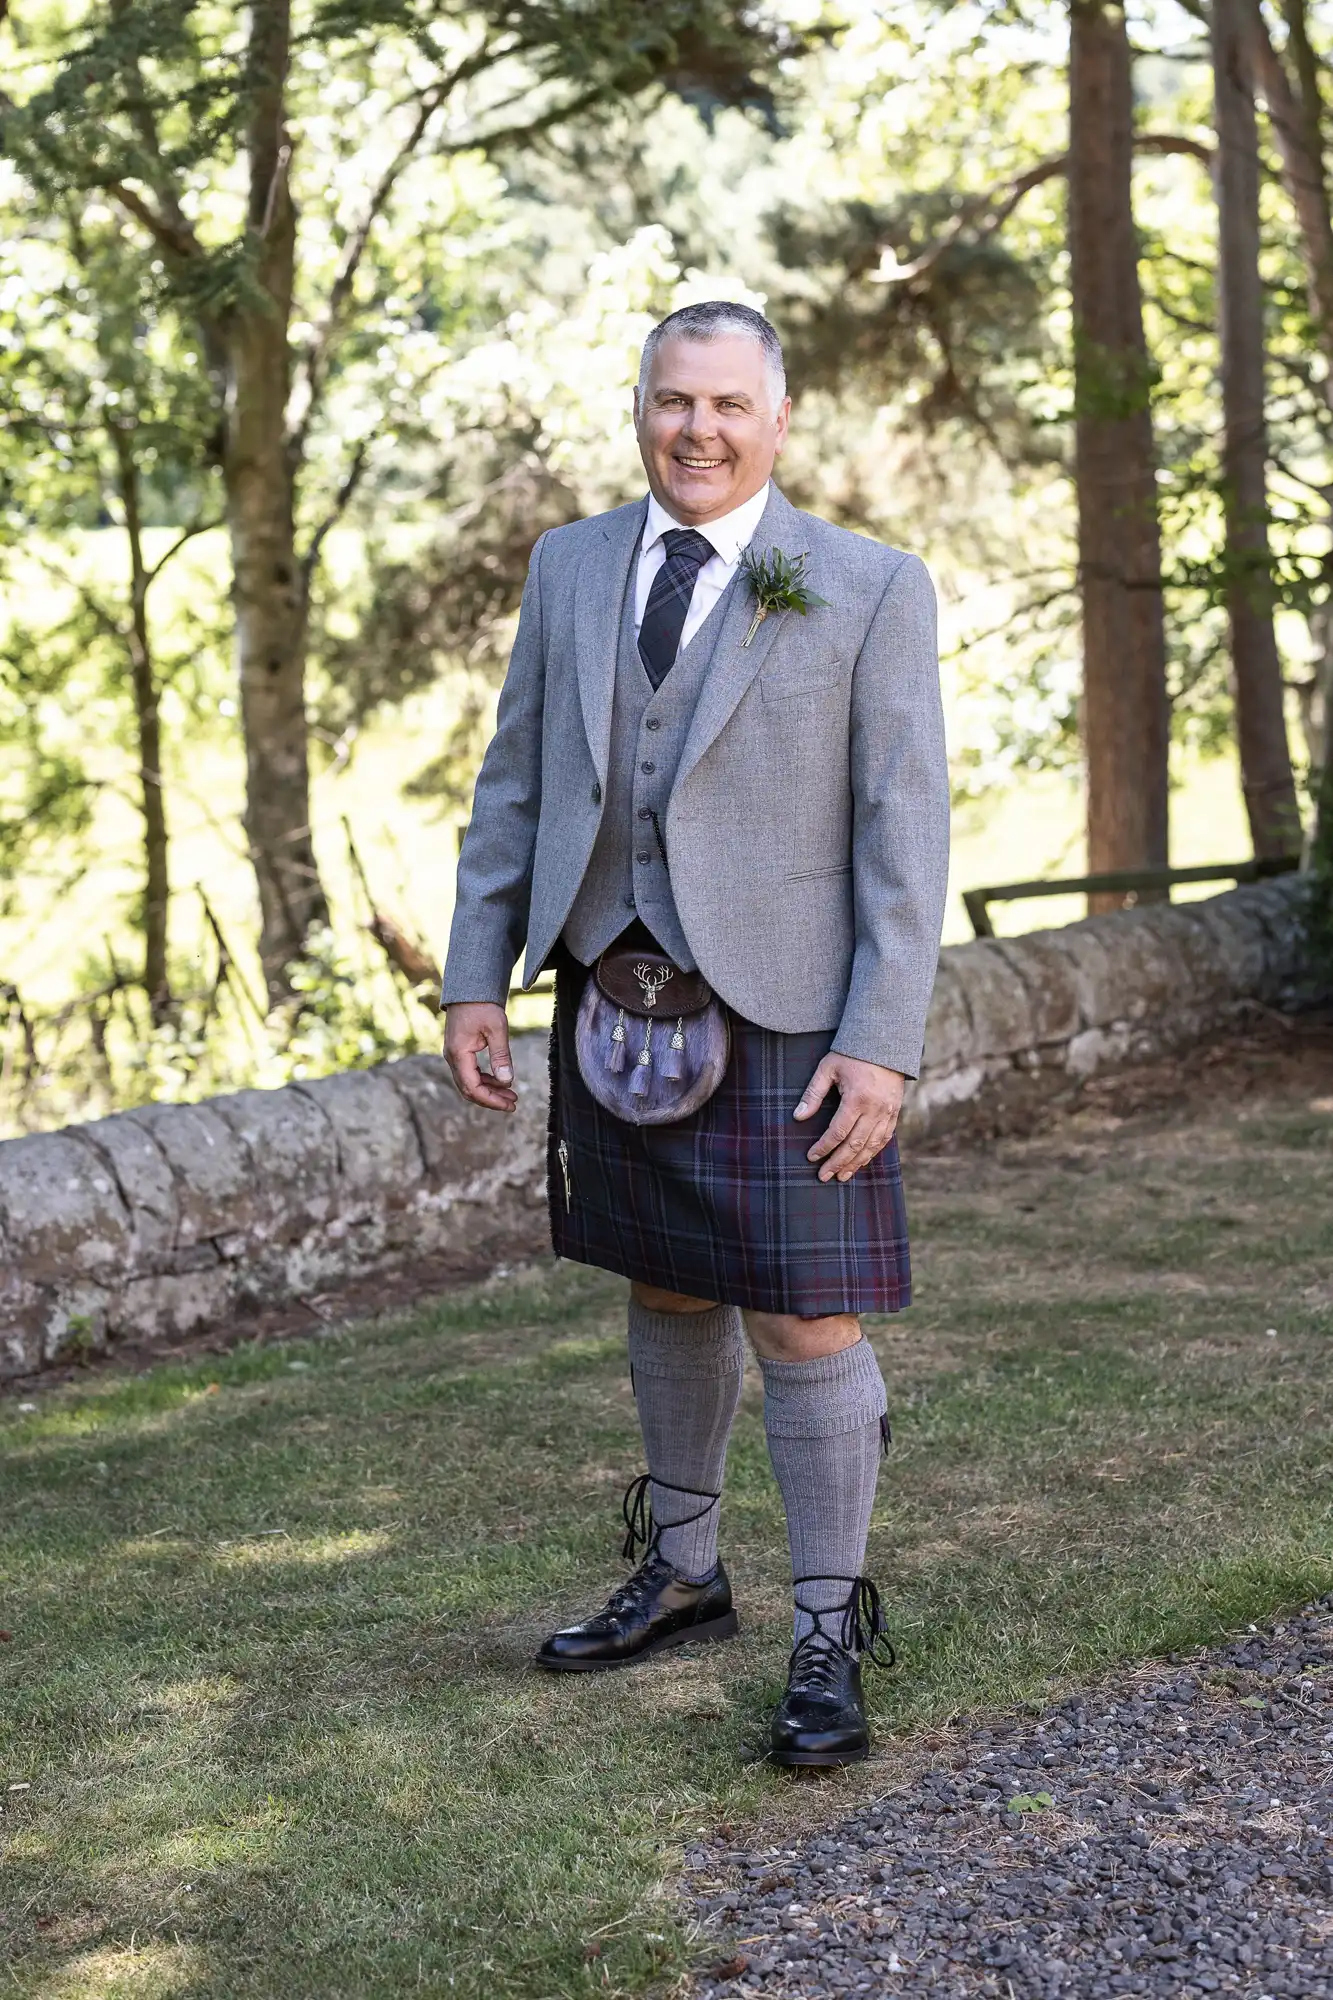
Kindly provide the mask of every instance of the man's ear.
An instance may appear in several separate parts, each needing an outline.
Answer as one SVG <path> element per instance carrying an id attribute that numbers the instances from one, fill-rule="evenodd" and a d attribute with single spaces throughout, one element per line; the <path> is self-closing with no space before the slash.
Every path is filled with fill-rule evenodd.
<path id="1" fill-rule="evenodd" d="M 792 403 L 789 395 L 784 400 L 777 415 L 777 438 L 774 455 L 781 455 L 787 441 Z"/>
<path id="2" fill-rule="evenodd" d="M 637 383 L 633 390 L 633 420 L 636 431 L 639 427 L 641 410 L 640 401 L 640 392 Z"/>

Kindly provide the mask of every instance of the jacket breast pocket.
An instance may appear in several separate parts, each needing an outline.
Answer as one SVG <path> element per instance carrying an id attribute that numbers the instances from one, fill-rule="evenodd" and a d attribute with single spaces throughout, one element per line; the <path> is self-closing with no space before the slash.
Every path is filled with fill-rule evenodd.
<path id="1" fill-rule="evenodd" d="M 850 676 L 852 662 L 839 658 L 804 659 L 797 657 L 765 668 L 759 675 L 759 691 L 764 702 L 781 702 L 803 696 L 843 694 Z"/>

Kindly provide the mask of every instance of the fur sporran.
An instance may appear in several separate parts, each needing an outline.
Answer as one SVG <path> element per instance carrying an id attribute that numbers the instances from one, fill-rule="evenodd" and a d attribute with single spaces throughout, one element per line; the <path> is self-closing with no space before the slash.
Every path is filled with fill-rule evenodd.
<path id="1" fill-rule="evenodd" d="M 597 962 L 586 982 L 576 1021 L 576 1047 L 581 1077 L 597 1102 L 612 1115 L 636 1126 L 670 1124 L 692 1115 L 716 1092 L 726 1071 L 730 1053 L 730 1030 L 725 1010 L 700 972 L 685 973 L 664 953 L 612 946 Z"/>

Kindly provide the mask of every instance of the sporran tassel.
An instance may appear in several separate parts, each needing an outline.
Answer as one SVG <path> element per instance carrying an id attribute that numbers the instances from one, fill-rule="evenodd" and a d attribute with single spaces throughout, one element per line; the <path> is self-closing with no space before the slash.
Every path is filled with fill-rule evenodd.
<path id="1" fill-rule="evenodd" d="M 652 1040 L 653 1024 L 650 1020 L 646 1026 L 645 1040 L 629 1085 L 629 1094 L 638 1097 L 646 1095 L 650 1088 L 652 1073 Z"/>
<path id="2" fill-rule="evenodd" d="M 611 1047 L 607 1062 L 607 1069 L 613 1073 L 622 1073 L 626 1062 L 626 1046 L 625 1013 L 622 1007 L 619 1014 L 611 1035 Z"/>
<path id="3" fill-rule="evenodd" d="M 680 1079 L 683 1074 L 683 1056 L 685 1045 L 682 1020 L 678 1019 L 669 1041 L 666 1053 L 661 1063 L 661 1073 L 664 1078 L 674 1081 Z"/>

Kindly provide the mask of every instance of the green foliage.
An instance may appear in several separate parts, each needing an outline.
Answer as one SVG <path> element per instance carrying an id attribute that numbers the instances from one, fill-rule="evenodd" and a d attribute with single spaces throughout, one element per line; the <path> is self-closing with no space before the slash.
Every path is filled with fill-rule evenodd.
<path id="1" fill-rule="evenodd" d="M 741 566 L 755 599 L 755 611 L 743 645 L 749 645 L 763 620 L 770 614 L 791 610 L 804 617 L 812 608 L 827 606 L 829 601 L 808 589 L 804 581 L 806 553 L 791 558 L 775 547 L 764 554 L 757 554 L 750 548 L 742 553 Z"/>
<path id="2" fill-rule="evenodd" d="M 3 19 L 5 169 L 0 193 L 0 891 L 13 905 L 93 863 L 106 810 L 132 774 L 128 570 L 85 560 L 91 529 L 123 524 L 116 446 L 130 445 L 145 524 L 183 531 L 220 514 L 230 334 L 287 314 L 270 268 L 281 227 L 295 230 L 286 417 L 307 620 L 313 761 L 346 760 L 364 726 L 445 685 L 456 708 L 423 748 L 410 789 L 453 819 L 465 813 L 534 540 L 540 532 L 641 490 L 627 412 L 639 342 L 655 316 L 693 297 L 731 295 L 765 306 L 785 340 L 798 409 L 781 479 L 797 503 L 923 553 L 936 569 L 955 642 L 957 792 L 976 797 L 1032 770 L 1077 770 L 1079 641 L 1070 452 L 1074 409 L 1060 154 L 1065 122 L 1063 15 L 1021 4 L 786 6 L 769 16 L 732 1 L 297 0 L 285 75 L 260 48 L 284 7 L 99 1 L 71 11 L 18 2 Z M 1114 408 L 1150 401 L 1159 448 L 1171 685 L 1177 739 L 1211 752 L 1230 745 L 1212 192 L 1199 160 L 1141 156 L 1134 172 L 1150 365 L 1102 385 Z M 1270 311 L 1273 575 L 1312 808 L 1321 764 L 1318 690 L 1333 632 L 1328 509 L 1330 434 L 1293 215 L 1268 157 L 1262 222 Z M 165 613 L 154 585 L 150 636 L 171 749 L 224 727 L 230 607 L 222 575 Z M 1145 128 L 1207 136 L 1211 88 L 1202 44 L 1182 45 L 1177 17 L 1146 8 L 1136 15 L 1138 111 Z M 168 1092 L 200 1088 L 216 1033 L 187 1010 L 143 1073 Z M 398 1033 L 360 1023 L 341 977 L 315 959 L 322 1055 Z M 262 107 L 290 141 L 291 213 L 276 226 L 277 174 L 250 185 L 252 125 Z"/>
<path id="3" fill-rule="evenodd" d="M 388 1028 L 361 971 L 327 928 L 311 937 L 307 955 L 290 969 L 293 994 L 290 1035 L 276 1058 L 276 1071 L 286 1081 L 364 1067 L 389 1058 L 416 1051 L 421 1044 L 409 1016 L 397 1031 Z"/>
<path id="4" fill-rule="evenodd" d="M 90 862 L 96 801 L 107 786 L 104 754 L 113 747 L 138 770 L 144 717 L 177 672 L 196 671 L 202 649 L 199 617 L 184 620 L 174 647 L 155 657 L 151 585 L 214 505 L 215 400 L 160 317 L 161 275 L 117 214 L 99 204 L 60 204 L 49 214 L 34 213 L 20 189 L 0 183 L 0 586 L 13 609 L 0 635 L 0 905 L 16 903 L 16 883 Z M 84 556 L 88 528 L 110 523 L 119 531 L 119 556 L 110 573 L 93 574 Z M 144 530 L 163 515 L 179 529 L 154 565 L 145 555 Z M 146 895 L 140 894 L 123 913 L 149 946 Z M 135 780 L 142 810 L 147 784 L 160 791 L 161 773 Z M 145 824 L 145 876 L 152 872 Z"/>
<path id="5" fill-rule="evenodd" d="M 809 590 L 804 581 L 805 564 L 809 557 L 804 553 L 791 558 L 774 546 L 765 554 L 757 554 L 749 547 L 742 553 L 741 566 L 749 582 L 758 607 L 766 613 L 791 609 L 804 616 L 810 609 L 827 606 L 828 600 Z"/>
<path id="6" fill-rule="evenodd" d="M 951 442 L 968 433 L 998 449 L 1011 464 L 1050 457 L 1053 445 L 1022 393 L 1026 377 L 1052 358 L 1047 318 L 1051 252 L 1021 255 L 997 239 L 952 242 L 916 283 L 883 282 L 882 270 L 909 267 L 947 232 L 956 215 L 957 195 L 953 189 L 905 195 L 892 204 L 857 201 L 820 208 L 783 203 L 768 221 L 771 240 L 785 278 L 784 320 L 791 377 L 799 385 L 876 402 L 911 391 L 913 420 Z"/>

